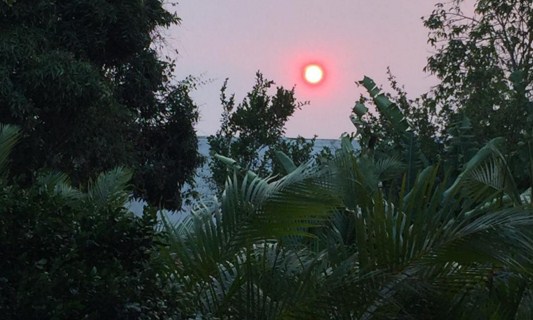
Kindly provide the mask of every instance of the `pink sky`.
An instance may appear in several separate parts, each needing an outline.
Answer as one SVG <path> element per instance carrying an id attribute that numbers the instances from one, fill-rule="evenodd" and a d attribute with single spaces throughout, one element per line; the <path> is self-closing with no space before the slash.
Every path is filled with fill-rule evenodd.
<path id="1" fill-rule="evenodd" d="M 299 135 L 310 138 L 315 134 L 322 138 L 337 138 L 344 132 L 353 132 L 353 127 L 349 119 L 350 110 L 363 90 L 353 83 L 368 75 L 387 89 L 386 70 L 388 65 L 413 98 L 426 91 L 437 81 L 422 70 L 432 49 L 427 44 L 427 31 L 422 24 L 421 17 L 429 15 L 437 1 L 431 0 L 271 0 L 267 1 L 237 0 L 214 1 L 202 0 L 183 0 L 174 8 L 182 20 L 182 25 L 167 32 L 167 46 L 179 51 L 177 62 L 177 78 L 183 78 L 188 75 L 199 76 L 208 83 L 199 87 L 192 96 L 200 107 L 201 118 L 197 126 L 197 133 L 201 136 L 213 134 L 218 129 L 221 110 L 219 99 L 219 91 L 225 78 L 229 78 L 228 92 L 234 92 L 239 102 L 253 85 L 256 71 L 261 70 L 265 77 L 287 88 L 295 87 L 298 100 L 311 102 L 301 110 L 297 111 L 287 125 L 287 136 L 292 137 Z M 307 62 L 321 62 L 327 70 L 327 77 L 323 85 L 310 88 L 302 82 L 300 72 L 303 64 Z"/>

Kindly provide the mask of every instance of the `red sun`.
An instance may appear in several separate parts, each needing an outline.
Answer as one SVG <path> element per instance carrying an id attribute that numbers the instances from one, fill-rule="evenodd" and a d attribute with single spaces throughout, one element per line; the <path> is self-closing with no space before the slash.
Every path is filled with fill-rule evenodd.
<path id="1" fill-rule="evenodd" d="M 325 74 L 323 67 L 321 65 L 314 63 L 310 64 L 307 64 L 303 69 L 303 78 L 308 84 L 313 85 L 317 85 L 321 83 L 323 81 Z"/>

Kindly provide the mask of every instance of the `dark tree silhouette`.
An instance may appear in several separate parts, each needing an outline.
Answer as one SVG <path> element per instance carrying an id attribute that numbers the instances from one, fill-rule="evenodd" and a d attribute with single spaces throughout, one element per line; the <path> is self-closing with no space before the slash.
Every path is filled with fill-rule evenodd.
<path id="1" fill-rule="evenodd" d="M 161 38 L 159 30 L 179 22 L 177 16 L 167 11 L 160 0 L 130 1 L 77 0 L 72 1 L 22 0 L 0 2 L 0 121 L 19 125 L 23 132 L 23 139 L 14 152 L 14 163 L 11 174 L 28 183 L 34 180 L 35 172 L 42 168 L 59 170 L 71 176 L 75 184 L 84 183 L 97 173 L 123 164 L 134 169 L 135 195 L 168 208 L 179 208 L 181 201 L 179 191 L 181 185 L 190 180 L 200 158 L 197 152 L 197 140 L 193 126 L 198 117 L 197 108 L 189 96 L 191 81 L 171 82 L 174 65 L 173 60 L 161 58 L 154 48 Z"/>

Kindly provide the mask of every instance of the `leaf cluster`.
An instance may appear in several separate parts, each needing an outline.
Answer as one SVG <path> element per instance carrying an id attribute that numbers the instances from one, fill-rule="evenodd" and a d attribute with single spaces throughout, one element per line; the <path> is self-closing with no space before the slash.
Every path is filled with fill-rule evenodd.
<path id="1" fill-rule="evenodd" d="M 189 95 L 195 84 L 193 79 L 177 82 L 171 81 L 175 63 L 169 58 L 162 58 L 155 48 L 161 40 L 161 29 L 180 22 L 175 14 L 168 12 L 161 1 L 56 1 L 42 0 L 36 1 L 20 0 L 12 3 L 0 2 L 0 116 L 3 122 L 18 125 L 22 130 L 23 136 L 13 155 L 15 159 L 11 173 L 29 186 L 36 178 L 35 172 L 42 168 L 57 170 L 67 173 L 75 185 L 82 185 L 100 172 L 119 166 L 127 166 L 135 169 L 134 194 L 153 204 L 175 209 L 180 207 L 181 201 L 179 190 L 184 183 L 192 180 L 194 170 L 200 163 L 194 126 L 198 118 L 197 107 Z"/>

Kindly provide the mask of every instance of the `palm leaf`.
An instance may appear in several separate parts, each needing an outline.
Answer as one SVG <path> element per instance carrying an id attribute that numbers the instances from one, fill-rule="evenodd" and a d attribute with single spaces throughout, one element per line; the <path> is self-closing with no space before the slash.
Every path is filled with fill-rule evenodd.
<path id="1" fill-rule="evenodd" d="M 284 153 L 280 151 L 275 151 L 275 156 L 276 154 L 277 159 L 282 165 L 285 170 L 286 173 L 289 173 L 293 171 L 297 168 L 293 161 Z"/>
<path id="2" fill-rule="evenodd" d="M 406 190 L 410 190 L 419 172 L 425 167 L 429 165 L 427 158 L 423 154 L 421 150 L 417 135 L 413 132 L 407 129 L 402 136 L 402 144 L 403 150 L 402 154 L 406 163 L 406 182 L 407 180 Z"/>
<path id="3" fill-rule="evenodd" d="M 511 173 L 504 157 L 499 150 L 500 146 L 504 142 L 503 138 L 495 138 L 488 143 L 482 148 L 469 160 L 464 169 L 452 185 L 445 192 L 445 197 L 448 197 L 460 190 L 466 190 L 467 194 L 471 195 L 475 201 L 479 201 L 479 199 L 486 198 L 487 201 L 499 194 L 505 194 L 516 204 L 520 204 L 521 202 L 519 193 Z M 486 197 L 488 191 L 491 197 Z"/>
<path id="4" fill-rule="evenodd" d="M 170 251 L 166 253 L 169 260 L 175 260 L 179 276 L 174 275 L 185 286 L 192 287 L 202 298 L 203 311 L 218 313 L 228 305 L 232 305 L 239 316 L 245 314 L 252 318 L 259 315 L 258 310 L 267 314 L 278 314 L 288 306 L 280 302 L 265 291 L 265 285 L 239 279 L 250 279 L 250 268 L 254 269 L 255 262 L 250 267 L 251 255 L 258 258 L 256 250 L 257 244 L 299 236 L 310 236 L 309 228 L 316 225 L 331 214 L 331 209 L 338 204 L 336 197 L 324 192 L 324 184 L 328 182 L 323 177 L 323 172 L 309 165 L 300 166 L 286 176 L 276 180 L 269 178 L 261 178 L 251 172 L 244 172 L 230 159 L 223 159 L 234 168 L 234 175 L 226 181 L 226 186 L 218 206 L 200 208 L 174 226 L 163 220 L 170 237 Z M 271 254 L 266 254 L 260 259 L 267 259 Z M 235 306 L 250 306 L 244 309 Z M 251 308 L 252 301 L 255 307 Z"/>
<path id="5" fill-rule="evenodd" d="M 0 124 L 0 174 L 5 174 L 7 162 L 13 148 L 19 140 L 20 136 L 20 131 L 18 127 L 10 125 L 6 125 Z"/>
<path id="6" fill-rule="evenodd" d="M 389 308 L 395 309 L 395 296 L 406 290 L 415 278 L 417 283 L 426 283 L 430 288 L 437 283 L 451 292 L 457 292 L 466 285 L 475 286 L 485 277 L 487 267 L 471 269 L 473 263 L 491 266 L 495 265 L 519 272 L 524 272 L 531 264 L 531 260 L 528 256 L 533 244 L 531 237 L 525 232 L 533 223 L 532 212 L 519 208 L 506 210 L 492 211 L 485 207 L 476 210 L 477 204 L 456 198 L 445 197 L 443 184 L 437 184 L 438 167 L 428 167 L 418 177 L 412 189 L 402 200 L 398 206 L 386 201 L 379 191 L 366 194 L 373 200 L 362 202 L 355 201 L 346 204 L 354 218 L 354 234 L 353 241 L 357 249 L 358 264 L 362 273 L 382 270 L 406 276 L 391 282 L 380 280 L 376 284 L 381 283 L 378 297 L 367 305 L 367 316 Z M 338 162 L 337 165 L 349 165 L 348 171 L 357 171 L 357 162 Z M 343 182 L 343 186 L 351 189 L 351 194 L 357 189 L 356 184 Z M 337 177 L 351 182 L 353 175 L 344 174 Z M 470 215 L 457 215 L 464 210 L 470 210 Z M 478 199 L 483 203 L 490 199 L 486 197 Z M 444 280 L 454 278 L 453 283 Z M 454 260 L 455 265 L 449 263 Z"/>
<path id="7" fill-rule="evenodd" d="M 361 83 L 367 90 L 381 115 L 387 119 L 392 125 L 393 129 L 401 136 L 401 152 L 406 164 L 407 183 L 406 186 L 407 190 L 410 190 L 414 182 L 419 171 L 423 168 L 429 165 L 426 157 L 421 150 L 418 138 L 401 109 L 386 96 L 381 91 L 373 80 L 365 76 Z"/>
<path id="8" fill-rule="evenodd" d="M 184 299 L 193 316 L 210 316 L 222 318 L 309 319 L 332 318 L 397 318 L 420 314 L 418 308 L 436 306 L 448 315 L 460 317 L 472 316 L 464 310 L 473 304 L 483 303 L 483 316 L 500 318 L 528 312 L 523 303 L 528 299 L 533 259 L 529 256 L 533 249 L 533 212 L 516 201 L 494 201 L 496 193 L 500 199 L 517 197 L 507 164 L 494 141 L 474 156 L 450 188 L 446 189 L 447 181 L 439 181 L 439 166 L 428 166 L 417 174 L 411 189 L 407 185 L 406 175 L 399 195 L 388 199 L 379 186 L 379 181 L 401 167 L 393 160 L 376 160 L 356 152 L 348 139 L 344 139 L 340 150 L 323 167 L 303 166 L 291 169 L 289 174 L 280 178 L 263 178 L 242 169 L 232 159 L 223 159 L 233 170 L 219 204 L 213 207 L 201 207 L 173 228 L 168 256 L 173 260 L 175 273 L 171 273 L 184 292 L 191 292 Z M 489 285 L 489 280 L 497 284 L 494 288 Z"/>
<path id="9" fill-rule="evenodd" d="M 405 171 L 406 165 L 397 157 L 385 157 L 377 160 L 374 164 L 376 173 L 378 177 L 379 181 L 384 181 L 396 178 L 401 175 L 401 173 Z"/>
<path id="10" fill-rule="evenodd" d="M 129 193 L 127 188 L 132 176 L 132 172 L 128 169 L 120 167 L 100 174 L 94 182 L 89 183 L 86 195 L 87 202 L 97 207 L 102 207 L 112 203 L 122 207 L 125 204 L 129 197 Z"/>
<path id="11" fill-rule="evenodd" d="M 75 206 L 80 205 L 80 201 L 83 201 L 85 194 L 73 187 L 72 186 L 69 179 L 67 175 L 62 173 L 56 172 L 51 172 L 46 174 L 39 176 L 36 183 L 40 192 L 50 192 L 56 194 L 60 196 L 69 204 Z"/>

